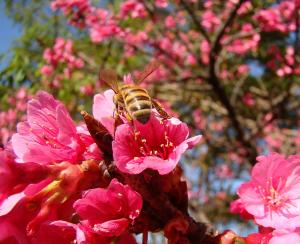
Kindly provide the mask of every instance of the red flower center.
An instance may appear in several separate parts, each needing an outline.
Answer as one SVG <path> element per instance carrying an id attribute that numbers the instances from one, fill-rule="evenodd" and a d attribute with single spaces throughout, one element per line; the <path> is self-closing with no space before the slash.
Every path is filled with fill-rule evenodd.
<path id="1" fill-rule="evenodd" d="M 169 155 L 174 149 L 174 145 L 170 140 L 165 130 L 164 135 L 159 141 L 159 138 L 157 142 L 148 142 L 146 138 L 141 137 L 141 135 L 139 131 L 135 131 L 134 134 L 134 140 L 136 144 L 136 148 L 138 148 L 138 152 L 139 156 L 145 157 L 146 156 L 155 156 L 159 157 L 163 159 L 167 159 Z M 135 157 L 136 159 L 139 157 Z"/>
<path id="2" fill-rule="evenodd" d="M 258 186 L 258 190 L 262 196 L 265 202 L 265 203 L 269 209 L 270 210 L 278 210 L 284 206 L 288 204 L 289 205 L 291 205 L 290 201 L 280 193 L 280 189 L 283 183 L 282 178 L 279 178 L 279 180 L 277 186 L 274 186 L 273 178 L 271 177 L 267 182 L 267 184 L 266 189 L 264 189 L 260 186 Z"/>

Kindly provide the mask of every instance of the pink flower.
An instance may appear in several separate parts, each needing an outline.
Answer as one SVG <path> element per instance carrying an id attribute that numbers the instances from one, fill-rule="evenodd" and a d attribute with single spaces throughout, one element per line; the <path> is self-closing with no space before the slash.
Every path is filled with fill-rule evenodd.
<path id="1" fill-rule="evenodd" d="M 245 207 L 242 202 L 241 199 L 238 199 L 236 200 L 232 202 L 231 201 L 230 208 L 230 212 L 232 213 L 236 213 L 242 215 L 240 216 L 246 219 L 253 219 L 252 215 L 248 213 L 245 209 Z"/>
<path id="2" fill-rule="evenodd" d="M 34 211 L 28 212 L 24 201 L 24 192 L 15 194 L 5 199 L 0 205 L 0 243 L 16 243 L 25 244 L 29 243 L 27 236 L 26 230 L 26 226 L 28 222 L 34 213 Z"/>
<path id="3" fill-rule="evenodd" d="M 123 82 L 126 84 L 134 84 L 134 82 L 131 74 L 126 74 L 128 75 L 124 75 L 123 78 Z"/>
<path id="4" fill-rule="evenodd" d="M 128 1 L 124 1 L 121 5 L 121 18 L 126 18 L 124 17 L 130 16 L 133 18 L 144 18 L 146 15 L 146 11 L 142 3 L 138 3 L 140 2 L 136 0 L 126 0 Z"/>
<path id="5" fill-rule="evenodd" d="M 176 26 L 176 22 L 173 16 L 170 15 L 166 17 L 165 22 L 165 26 L 168 28 L 174 28 Z"/>
<path id="6" fill-rule="evenodd" d="M 37 244 L 41 243 L 46 244 L 54 244 L 52 243 L 65 244 L 75 243 L 82 244 L 98 244 L 96 243 L 107 244 L 114 243 L 114 239 L 112 237 L 102 236 L 90 232 L 82 225 L 80 223 L 76 225 L 65 221 L 60 220 L 56 221 L 48 222 L 43 223 L 38 231 L 31 240 L 31 244 Z M 117 243 L 120 244 L 136 244 L 135 238 L 129 233 L 125 233 L 119 237 L 118 236 Z"/>
<path id="7" fill-rule="evenodd" d="M 155 5 L 158 7 L 162 8 L 166 8 L 168 5 L 168 1 L 166 0 L 155 0 Z"/>
<path id="8" fill-rule="evenodd" d="M 81 224 L 92 233 L 104 236 L 120 236 L 139 215 L 142 207 L 142 198 L 139 193 L 132 190 L 128 185 L 124 185 L 120 183 L 115 179 L 113 179 L 107 189 L 98 188 L 87 191 L 83 198 L 78 200 L 73 204 L 76 211 L 82 219 Z"/>
<path id="9" fill-rule="evenodd" d="M 61 244 L 80 243 L 80 238 L 76 239 L 76 233 L 77 231 L 79 235 L 81 233 L 80 232 L 76 225 L 63 221 L 55 221 L 51 222 L 47 222 L 43 223 L 38 231 L 35 235 L 32 240 L 32 244 L 37 244 L 41 243 L 46 244 L 57 243 Z"/>
<path id="10" fill-rule="evenodd" d="M 206 40 L 203 40 L 200 44 L 201 57 L 202 61 L 204 64 L 208 64 L 209 63 L 209 59 L 210 45 Z"/>
<path id="11" fill-rule="evenodd" d="M 220 25 L 221 21 L 214 12 L 210 11 L 212 10 L 208 10 L 203 13 L 201 23 L 209 32 L 213 32 L 214 31 L 216 27 Z"/>
<path id="12" fill-rule="evenodd" d="M 242 100 L 245 105 L 249 107 L 251 107 L 255 105 L 255 101 L 252 94 L 253 93 L 247 92 L 242 96 Z"/>
<path id="13" fill-rule="evenodd" d="M 281 244 L 292 243 L 292 244 L 296 243 L 300 243 L 300 230 L 291 231 L 284 229 L 280 229 L 278 230 L 272 230 L 262 233 L 254 233 L 250 235 L 246 238 L 247 244 Z"/>
<path id="14" fill-rule="evenodd" d="M 247 13 L 252 9 L 253 9 L 252 3 L 249 1 L 250 2 L 246 1 L 248 2 L 244 2 L 238 10 L 238 12 L 237 10 L 238 15 L 242 15 Z"/>
<path id="15" fill-rule="evenodd" d="M 88 0 L 56 0 L 51 2 L 51 7 L 54 11 L 58 9 L 61 9 L 65 15 L 66 15 L 70 18 L 69 23 L 79 28 L 81 28 L 85 27 L 85 16 L 89 14 L 91 12 L 92 8 Z"/>
<path id="16" fill-rule="evenodd" d="M 8 143 L 9 139 L 11 136 L 12 132 L 7 128 L 0 128 L 0 146 L 4 146 Z"/>
<path id="17" fill-rule="evenodd" d="M 291 232 L 287 230 L 281 229 L 279 230 L 274 230 L 272 234 L 273 237 L 270 239 L 269 244 L 278 244 L 295 243 L 300 243 L 300 230 Z"/>
<path id="18" fill-rule="evenodd" d="M 249 66 L 246 64 L 241 64 L 240 66 L 239 64 L 237 71 L 239 75 L 246 74 L 249 72 Z"/>
<path id="19" fill-rule="evenodd" d="M 191 54 L 188 54 L 187 59 L 187 63 L 190 65 L 196 65 L 197 64 L 197 60 L 195 56 Z"/>
<path id="20" fill-rule="evenodd" d="M 68 161 L 72 163 L 77 163 L 80 161 L 92 158 L 97 159 L 101 159 L 99 150 L 95 150 L 94 143 L 90 136 L 86 135 L 82 130 L 78 131 L 73 121 L 63 104 L 56 100 L 49 94 L 45 92 L 39 92 L 36 97 L 28 102 L 27 117 L 27 121 L 18 124 L 18 133 L 14 134 L 12 138 L 12 146 L 17 158 L 17 162 L 35 162 L 41 164 L 46 164 L 56 162 Z M 89 142 L 86 137 L 90 137 Z"/>
<path id="21" fill-rule="evenodd" d="M 41 73 L 46 76 L 50 76 L 54 74 L 54 72 L 58 67 L 62 67 L 63 68 L 65 77 L 70 78 L 72 74 L 74 69 L 79 69 L 83 67 L 84 66 L 84 62 L 81 58 L 77 57 L 74 53 L 73 46 L 73 41 L 69 39 L 64 39 L 60 37 L 56 38 L 54 46 L 51 48 L 46 48 L 44 51 L 43 57 L 47 64 L 41 67 Z M 56 74 L 53 79 L 59 79 L 57 78 L 63 74 Z"/>
<path id="22" fill-rule="evenodd" d="M 13 240 L 13 239 L 17 240 L 17 243 L 27 243 L 26 241 L 29 233 L 34 233 L 30 232 L 37 227 L 33 222 L 37 223 L 37 221 L 40 221 L 42 216 L 38 213 L 46 213 L 46 209 L 48 213 L 51 212 L 53 218 L 53 214 L 57 208 L 44 208 L 42 212 L 39 207 L 38 202 L 33 200 L 33 196 L 41 191 L 49 182 L 48 179 L 35 184 L 31 184 L 27 186 L 24 190 L 19 193 L 13 194 L 5 198 L 0 204 L 0 242 L 7 238 Z M 45 215 L 42 217 L 46 217 Z"/>
<path id="23" fill-rule="evenodd" d="M 148 40 L 148 36 L 146 32 L 144 31 L 139 31 L 134 33 L 132 32 L 128 29 L 125 30 L 127 31 L 123 31 L 120 35 L 120 38 L 125 40 L 126 46 L 123 47 L 127 50 L 125 51 L 133 54 L 135 51 L 132 47 L 131 45 L 137 46 L 141 46 L 142 45 Z"/>
<path id="24" fill-rule="evenodd" d="M 284 226 L 295 217 L 300 215 L 300 156 L 291 156 L 286 159 L 280 154 L 273 153 L 267 156 L 261 156 L 257 158 L 258 162 L 253 168 L 250 182 L 242 184 L 238 191 L 241 201 L 248 213 L 252 214 L 256 223 L 265 227 L 279 228 Z"/>
<path id="25" fill-rule="evenodd" d="M 281 1 L 280 4 L 277 4 L 270 8 L 260 10 L 256 16 L 255 17 L 259 23 L 263 31 L 267 32 L 278 31 L 283 33 L 287 33 L 295 30 L 296 27 L 294 18 L 295 14 L 296 4 L 294 1 Z"/>
<path id="26" fill-rule="evenodd" d="M 215 172 L 216 176 L 220 178 L 221 179 L 231 178 L 233 177 L 233 173 L 231 169 L 228 165 L 224 164 L 217 166 L 215 170 Z"/>
<path id="27" fill-rule="evenodd" d="M 96 119 L 100 121 L 102 125 L 106 127 L 106 129 L 111 133 L 109 134 L 114 135 L 114 124 L 115 122 L 114 117 L 115 105 L 113 101 L 114 94 L 115 94 L 113 90 L 112 91 L 111 89 L 106 91 L 102 94 L 98 94 L 94 96 L 93 109 L 93 115 Z"/>
<path id="28" fill-rule="evenodd" d="M 23 87 L 22 87 L 17 91 L 16 98 L 19 100 L 21 100 L 26 98 L 26 94 L 27 92 L 25 88 Z"/>
<path id="29" fill-rule="evenodd" d="M 11 187 L 16 179 L 15 175 L 14 174 L 14 161 L 12 155 L 11 155 L 5 150 L 0 149 L 0 195 L 9 191 L 10 191 Z"/>
<path id="30" fill-rule="evenodd" d="M 246 239 L 246 243 L 249 244 L 269 244 L 270 239 L 272 238 L 272 234 L 270 233 L 266 234 L 256 233 L 252 233 L 254 234 L 250 234 L 248 237 L 244 238 Z"/>
<path id="31" fill-rule="evenodd" d="M 54 70 L 52 66 L 48 65 L 44 65 L 41 69 L 41 73 L 46 76 L 49 76 L 53 74 Z"/>
<path id="32" fill-rule="evenodd" d="M 167 174 L 175 168 L 181 156 L 187 149 L 191 148 L 200 141 L 201 136 L 197 136 L 187 139 L 189 134 L 189 130 L 186 124 L 174 118 L 167 120 L 160 120 L 153 115 L 152 116 L 146 125 L 136 122 L 135 129 L 131 126 L 127 124 L 119 125 L 115 134 L 115 139 L 113 142 L 113 154 L 116 165 L 122 172 L 133 174 L 138 174 L 148 168 L 156 170 L 161 174 Z"/>
<path id="33" fill-rule="evenodd" d="M 8 150 L 4 150 L 0 149 L 0 203 L 1 201 L 1 196 L 9 195 L 22 190 L 29 184 L 38 182 L 42 180 L 48 176 L 48 170 L 43 166 L 38 164 L 32 163 L 19 164 L 15 162 L 13 153 Z"/>
<path id="34" fill-rule="evenodd" d="M 106 39 L 110 38 L 108 37 L 116 36 L 120 31 L 120 29 L 115 22 L 111 20 L 112 21 L 108 21 L 104 24 L 96 24 L 90 27 L 90 37 L 93 43 L 99 43 Z"/>
<path id="35" fill-rule="evenodd" d="M 192 115 L 193 117 L 194 123 L 197 128 L 201 129 L 205 129 L 206 125 L 206 122 L 204 116 L 202 116 L 202 113 L 200 109 L 198 108 L 194 110 Z"/>
<path id="36" fill-rule="evenodd" d="M 27 232 L 28 236 L 34 235 L 39 228 L 41 224 L 47 221 L 55 219 L 71 219 L 73 212 L 72 206 L 75 200 L 78 199 L 80 191 L 91 185 L 93 181 L 99 179 L 97 168 L 98 164 L 95 164 L 95 170 L 86 175 L 87 171 L 92 165 L 92 161 L 87 161 L 83 167 L 66 162 L 49 166 L 46 166 L 51 173 L 51 177 L 44 178 L 45 180 L 41 179 L 38 183 L 34 184 L 27 183 L 20 193 L 10 195 L 7 197 L 3 194 L 3 200 L 0 199 L 0 226 L 0 230 L 5 227 L 10 226 L 20 229 L 20 232 Z M 33 170 L 32 173 L 28 178 L 39 177 L 38 172 Z M 19 167 L 24 166 L 27 164 L 18 164 Z M 19 217 L 23 220 L 18 223 L 18 217 Z M 19 205 L 22 209 L 18 213 Z M 14 236 L 10 231 L 8 234 Z M 30 175 L 30 167 L 28 172 Z M 22 182 L 22 175 L 20 178 Z"/>
<path id="37" fill-rule="evenodd" d="M 93 93 L 94 89 L 92 85 L 93 84 L 86 84 L 80 87 L 80 92 L 87 96 L 91 96 Z"/>

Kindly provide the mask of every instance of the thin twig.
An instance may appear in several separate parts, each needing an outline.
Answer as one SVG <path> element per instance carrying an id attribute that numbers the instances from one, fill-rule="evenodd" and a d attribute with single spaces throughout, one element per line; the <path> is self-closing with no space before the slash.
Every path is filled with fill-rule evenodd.
<path id="1" fill-rule="evenodd" d="M 143 237 L 142 244 L 147 244 L 148 242 L 148 231 L 144 231 L 143 233 Z"/>
<path id="2" fill-rule="evenodd" d="M 246 141 L 245 137 L 244 132 L 240 123 L 238 120 L 236 112 L 229 99 L 224 89 L 221 85 L 218 77 L 216 71 L 216 65 L 218 58 L 218 56 L 222 48 L 221 40 L 225 33 L 227 28 L 232 25 L 233 21 L 237 14 L 237 12 L 240 7 L 246 0 L 240 0 L 235 6 L 229 14 L 228 18 L 226 19 L 224 23 L 219 29 L 213 42 L 212 41 L 211 49 L 209 57 L 210 62 L 209 63 L 209 77 L 208 81 L 212 86 L 214 91 L 223 105 L 227 109 L 229 119 L 231 120 L 232 124 L 235 129 L 237 133 L 236 138 L 244 147 L 248 149 L 248 155 L 250 163 L 253 164 L 255 163 L 255 157 L 257 156 L 257 152 L 255 147 L 251 145 L 249 141 Z"/>
<path id="3" fill-rule="evenodd" d="M 188 13 L 192 19 L 193 21 L 193 22 L 198 30 L 209 43 L 211 42 L 210 38 L 207 33 L 206 31 L 201 24 L 199 20 L 193 11 L 190 7 L 184 0 L 180 0 L 180 2 L 184 8 Z"/>

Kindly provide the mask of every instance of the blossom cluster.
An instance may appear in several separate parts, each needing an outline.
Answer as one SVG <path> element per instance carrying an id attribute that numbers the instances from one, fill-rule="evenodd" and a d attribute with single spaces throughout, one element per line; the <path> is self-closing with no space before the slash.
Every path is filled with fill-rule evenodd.
<path id="1" fill-rule="evenodd" d="M 16 91 L 16 96 L 14 97 L 10 97 L 8 98 L 8 102 L 10 106 L 7 110 L 2 107 L 3 103 L 1 107 L 0 118 L 0 146 L 5 146 L 8 142 L 13 133 L 14 133 L 16 124 L 17 124 L 18 120 L 23 120 L 27 117 L 23 114 L 26 110 L 26 104 L 27 100 L 30 96 L 27 93 L 26 89 L 24 88 L 20 88 L 20 89 Z"/>
<path id="2" fill-rule="evenodd" d="M 263 132 L 264 132 L 264 138 L 263 138 L 266 143 L 267 147 L 270 151 L 282 152 L 287 148 L 291 148 L 289 149 L 295 148 L 295 149 L 299 148 L 300 142 L 299 137 L 300 139 L 300 131 L 286 128 L 281 128 L 277 125 L 278 121 L 274 119 L 274 115 L 272 113 L 268 113 L 264 118 L 264 124 L 265 124 Z"/>
<path id="3" fill-rule="evenodd" d="M 256 16 L 256 18 L 263 32 L 273 32 L 275 31 L 283 33 L 287 33 L 295 31 L 296 29 L 297 24 L 294 17 L 295 17 L 295 12 L 299 6 L 300 5 L 298 0 L 289 1 L 285 0 L 286 1 L 282 1 L 278 4 L 275 4 L 274 7 L 267 9 L 260 10 Z"/>
<path id="4" fill-rule="evenodd" d="M 170 67 L 178 64 L 187 66 L 182 74 L 183 78 L 192 77 L 191 69 L 199 62 L 205 65 L 209 64 L 211 58 L 209 55 L 212 43 L 194 30 L 184 31 L 190 16 L 179 8 L 175 15 L 168 11 L 163 17 L 152 16 L 151 12 L 158 8 L 177 7 L 178 2 L 172 3 L 165 1 L 155 1 L 152 5 L 142 1 L 132 0 L 122 1 L 119 8 L 114 8 L 111 12 L 106 8 L 92 6 L 91 2 L 87 0 L 54 0 L 51 4 L 52 10 L 61 10 L 66 16 L 72 25 L 81 28 L 85 28 L 89 32 L 91 41 L 95 43 L 102 43 L 109 38 L 113 38 L 123 44 L 124 50 L 124 57 L 134 56 L 138 51 L 150 46 L 154 56 Z M 299 6 L 299 0 L 287 1 L 285 0 L 266 9 L 261 9 L 256 15 L 251 14 L 255 7 L 251 1 L 244 1 L 237 10 L 238 18 L 244 17 L 248 21 L 234 23 L 231 28 L 226 28 L 220 40 L 223 50 L 229 53 L 226 57 L 243 55 L 256 51 L 261 40 L 261 34 L 265 32 L 278 32 L 286 34 L 296 30 L 297 23 L 296 12 Z M 204 2 L 199 24 L 208 35 L 216 35 L 223 23 L 230 14 L 230 10 L 235 7 L 237 1 L 227 1 L 221 4 L 210 0 Z M 266 65 L 275 71 L 279 77 L 300 73 L 293 56 L 293 47 L 289 47 L 284 56 L 278 52 L 269 54 L 272 58 Z M 233 80 L 240 77 L 238 72 L 220 66 L 219 77 L 226 80 Z M 170 77 L 170 70 L 161 68 L 163 72 L 157 73 L 158 79 Z M 137 22 L 142 28 L 138 29 L 127 24 L 128 20 Z M 157 18 L 163 18 L 164 26 L 156 28 Z M 165 31 L 163 35 L 153 35 L 153 33 L 160 32 L 163 27 Z M 191 8 L 196 1 L 190 1 Z M 219 5 L 223 6 L 222 11 L 218 10 Z M 247 70 L 240 69 L 247 75 Z M 150 26 L 147 21 L 153 21 Z M 199 58 L 194 54 L 199 52 Z M 255 104 L 244 102 L 251 106 Z"/>
<path id="5" fill-rule="evenodd" d="M 56 0 L 51 3 L 51 8 L 54 10 L 61 9 L 65 15 L 70 16 L 69 22 L 70 24 L 80 28 L 84 28 L 85 26 L 85 16 L 92 11 L 92 7 L 90 5 L 88 0 Z"/>
<path id="6" fill-rule="evenodd" d="M 118 34 L 120 29 L 117 24 L 115 20 L 110 16 L 108 11 L 102 8 L 97 8 L 91 6 L 88 0 L 76 0 L 72 1 L 66 0 L 56 0 L 51 2 L 51 6 L 53 10 L 57 10 L 61 9 L 65 15 L 69 17 L 69 22 L 70 24 L 80 28 L 88 28 L 90 33 L 90 37 L 93 42 L 97 43 L 102 41 L 110 37 Z"/>
<path id="7" fill-rule="evenodd" d="M 154 170 L 161 175 L 169 174 L 174 170 L 182 154 L 188 149 L 193 147 L 200 140 L 201 136 L 192 137 L 188 139 L 189 130 L 185 124 L 175 118 L 164 120 L 154 112 L 146 125 L 136 122 L 134 126 L 123 118 L 121 125 L 116 127 L 114 115 L 115 107 L 113 100 L 114 92 L 109 90 L 101 94 L 97 94 L 94 98 L 93 111 L 94 116 L 107 132 L 106 138 L 112 138 L 112 143 L 108 139 L 104 147 L 98 144 L 91 135 L 86 125 L 81 124 L 76 125 L 63 104 L 54 99 L 52 95 L 42 91 L 38 92 L 35 97 L 28 102 L 26 120 L 18 124 L 17 133 L 13 134 L 10 143 L 0 151 L 0 170 L 1 174 L 0 195 L 0 242 L 35 243 L 70 243 L 76 241 L 76 243 L 136 243 L 134 238 L 129 232 L 142 211 L 143 200 L 142 196 L 121 178 L 105 177 L 101 170 L 102 164 L 108 161 L 106 148 L 111 147 L 114 164 L 120 172 L 129 175 L 137 175 L 148 169 Z"/>
<path id="8" fill-rule="evenodd" d="M 233 212 L 238 213 L 244 218 L 253 220 L 259 227 L 259 233 L 252 234 L 246 238 L 247 243 L 283 243 L 288 241 L 291 243 L 300 243 L 300 210 L 299 206 L 300 202 L 300 198 L 298 193 L 300 189 L 300 155 L 293 155 L 286 158 L 278 153 L 272 153 L 266 156 L 260 156 L 256 159 L 258 160 L 252 171 L 250 181 L 242 184 L 238 190 L 239 199 L 232 203 L 231 208 Z"/>
<path id="9" fill-rule="evenodd" d="M 174 32 L 177 27 L 181 30 L 187 23 L 188 17 L 184 11 L 179 11 L 175 16 L 171 14 L 166 15 L 164 19 L 164 24 L 167 31 L 161 36 L 157 38 L 153 38 L 152 32 L 155 32 L 155 18 L 153 18 L 154 25 L 146 25 L 144 29 L 138 30 L 126 25 L 128 19 L 140 21 L 145 20 L 150 17 L 146 3 L 134 0 L 123 1 L 120 5 L 120 9 L 113 12 L 103 8 L 90 6 L 90 2 L 86 0 L 68 1 L 57 0 L 52 2 L 52 9 L 56 10 L 61 9 L 72 23 L 78 21 L 82 27 L 86 28 L 89 32 L 91 41 L 95 43 L 101 43 L 110 38 L 114 38 L 124 44 L 124 56 L 127 57 L 133 56 L 137 51 L 145 46 L 150 46 L 155 49 L 154 55 L 158 57 L 162 62 L 172 67 L 177 63 L 193 66 L 199 61 L 190 50 L 199 50 L 200 54 L 200 59 L 204 64 L 208 64 L 209 60 L 210 44 L 197 33 L 193 31 L 186 32 L 182 31 L 175 35 Z M 260 40 L 260 35 L 251 23 L 236 24 L 233 29 L 222 37 L 221 42 L 227 52 L 239 55 L 248 53 L 256 50 Z M 205 10 L 201 18 L 201 24 L 208 33 L 214 33 L 218 31 L 218 27 L 229 15 L 229 11 L 224 11 L 221 16 L 213 11 L 214 5 L 213 1 L 205 1 Z M 250 1 L 246 1 L 238 10 L 238 15 L 246 15 L 251 11 L 252 6 Z M 165 8 L 169 5 L 168 1 L 155 1 L 155 7 L 160 8 Z M 230 9 L 234 7 L 236 1 L 227 1 L 225 9 Z M 80 17 L 74 10 L 74 1 L 79 5 L 90 7 L 75 8 L 77 11 L 81 11 Z M 221 76 L 229 79 L 233 78 L 224 70 Z M 165 73 L 156 74 L 161 78 L 170 76 L 166 70 Z M 187 67 L 185 77 L 191 76 L 189 69 Z M 194 43 L 200 43 L 199 47 Z M 57 4 L 62 2 L 64 4 Z"/>
<path id="10" fill-rule="evenodd" d="M 282 52 L 277 46 L 273 45 L 271 45 L 268 49 L 267 51 L 268 55 L 272 58 L 266 64 L 266 66 L 276 73 L 279 77 L 282 77 L 287 76 L 293 74 L 300 74 L 300 66 L 295 59 L 295 52 L 294 47 L 290 46 L 287 46 L 284 55 Z"/>
<path id="11" fill-rule="evenodd" d="M 74 54 L 73 41 L 69 39 L 64 39 L 60 37 L 56 38 L 54 46 L 51 48 L 46 48 L 44 51 L 43 57 L 46 63 L 45 65 L 41 67 L 41 72 L 44 76 L 52 78 L 52 82 L 55 87 L 59 87 L 61 80 L 65 78 L 68 79 L 70 78 L 74 70 L 82 68 L 84 65 L 84 61 L 79 57 Z M 61 72 L 58 71 L 61 70 Z"/>
<path id="12" fill-rule="evenodd" d="M 27 109 L 27 120 L 18 124 L 18 131 L 12 137 L 10 145 L 0 151 L 1 163 L 0 216 L 0 236 L 1 242 L 17 241 L 19 243 L 48 243 L 61 238 L 61 243 L 69 243 L 76 239 L 78 243 L 93 242 L 109 243 L 114 237 L 128 238 L 127 227 L 139 214 L 142 204 L 142 200 L 139 194 L 116 180 L 112 180 L 107 189 L 96 188 L 101 182 L 98 164 L 102 158 L 102 153 L 97 146 L 84 125 L 76 126 L 63 104 L 56 100 L 49 94 L 45 92 L 39 92 L 36 97 L 28 102 Z M 81 218 L 80 222 L 72 221 L 75 215 Z M 95 203 L 100 209 L 94 208 Z"/>

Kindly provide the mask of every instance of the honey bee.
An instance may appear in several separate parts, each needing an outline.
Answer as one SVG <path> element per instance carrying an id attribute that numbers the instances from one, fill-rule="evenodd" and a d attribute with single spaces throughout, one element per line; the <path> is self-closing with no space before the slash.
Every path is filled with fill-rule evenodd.
<path id="1" fill-rule="evenodd" d="M 137 78 L 133 80 L 135 84 L 126 84 L 118 82 L 117 74 L 112 70 L 101 70 L 99 76 L 100 80 L 105 82 L 115 93 L 113 100 L 116 106 L 116 110 L 117 116 L 121 114 L 123 115 L 130 121 L 136 120 L 145 125 L 149 120 L 151 115 L 151 111 L 153 106 L 161 116 L 166 119 L 171 117 L 168 114 L 161 106 L 158 102 L 150 97 L 146 89 L 139 86 L 139 84 L 143 81 L 152 73 L 158 68 L 158 62 L 152 62 L 141 72 Z"/>

